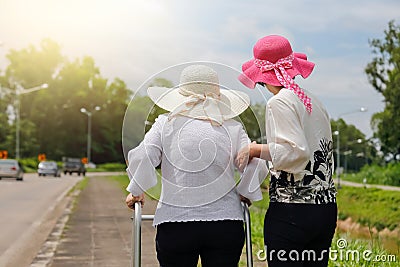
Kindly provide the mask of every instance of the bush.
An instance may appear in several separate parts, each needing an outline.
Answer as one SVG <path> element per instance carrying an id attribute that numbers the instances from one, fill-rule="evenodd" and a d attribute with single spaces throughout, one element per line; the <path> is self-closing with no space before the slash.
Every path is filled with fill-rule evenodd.
<path id="1" fill-rule="evenodd" d="M 101 172 L 107 172 L 105 171 L 114 172 L 125 172 L 126 168 L 126 165 L 122 163 L 106 163 L 102 164 L 98 164 L 96 167 L 96 169 L 88 169 L 88 171 Z"/>
<path id="2" fill-rule="evenodd" d="M 396 186 L 400 186 L 400 163 L 391 163 L 385 166 L 373 165 L 364 166 L 361 171 L 355 174 L 349 175 L 343 175 L 343 179 L 352 181 L 362 183 L 364 178 L 366 178 L 368 184 L 376 184 Z"/>
<path id="3" fill-rule="evenodd" d="M 399 205 L 400 201 L 400 193 L 393 191 L 389 191 L 373 188 L 343 187 L 338 192 L 337 198 L 339 214 L 338 213 L 339 219 L 343 220 L 349 217 L 365 226 L 376 227 L 378 231 L 386 227 L 390 230 L 400 227 L 399 221 L 400 215 Z"/>
<path id="4" fill-rule="evenodd" d="M 38 167 L 39 162 L 37 158 L 27 158 L 23 159 L 19 159 L 19 161 L 21 164 L 23 168 L 24 172 L 36 172 Z"/>

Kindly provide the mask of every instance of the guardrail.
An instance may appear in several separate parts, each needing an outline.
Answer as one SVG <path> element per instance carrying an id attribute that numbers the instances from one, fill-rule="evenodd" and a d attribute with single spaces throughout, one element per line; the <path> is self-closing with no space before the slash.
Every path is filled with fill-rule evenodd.
<path id="1" fill-rule="evenodd" d="M 134 208 L 134 213 L 132 219 L 133 223 L 132 236 L 132 252 L 131 259 L 132 267 L 141 267 L 141 226 L 142 220 L 154 220 L 154 215 L 142 215 L 141 203 L 136 202 Z M 251 232 L 251 227 L 250 214 L 247 203 L 242 202 L 244 217 L 245 232 L 246 242 L 246 255 L 247 267 L 253 267 L 252 249 Z"/>

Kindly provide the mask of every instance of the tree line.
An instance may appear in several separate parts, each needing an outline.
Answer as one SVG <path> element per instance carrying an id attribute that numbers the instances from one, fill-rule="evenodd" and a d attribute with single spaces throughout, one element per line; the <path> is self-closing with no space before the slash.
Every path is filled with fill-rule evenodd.
<path id="1" fill-rule="evenodd" d="M 0 136 L 0 150 L 7 150 L 10 157 L 15 157 L 16 121 L 17 110 L 15 104 L 18 98 L 20 103 L 20 157 L 35 157 L 41 153 L 45 153 L 47 158 L 57 160 L 65 156 L 70 157 L 85 157 L 87 144 L 88 116 L 81 112 L 82 108 L 93 112 L 92 121 L 92 161 L 97 162 L 122 162 L 121 135 L 122 122 L 131 92 L 122 80 L 117 78 L 111 81 L 102 76 L 92 57 L 85 57 L 71 61 L 62 56 L 60 46 L 54 41 L 47 39 L 41 42 L 39 48 L 32 46 L 19 50 L 10 50 L 6 57 L 10 62 L 0 80 L 1 89 L 0 102 L 0 121 L 1 125 Z M 42 84 L 47 84 L 48 88 L 24 94 L 25 89 L 36 87 Z"/>

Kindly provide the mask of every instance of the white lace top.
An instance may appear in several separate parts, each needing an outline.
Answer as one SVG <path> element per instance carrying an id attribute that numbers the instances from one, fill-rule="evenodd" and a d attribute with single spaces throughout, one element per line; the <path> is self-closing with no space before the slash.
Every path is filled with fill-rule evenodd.
<path id="1" fill-rule="evenodd" d="M 254 201 L 261 200 L 262 196 L 259 186 L 266 176 L 268 172 L 265 160 L 253 159 L 242 174 L 239 184 L 234 178 L 235 167 L 233 162 L 238 151 L 250 142 L 241 124 L 234 120 L 225 121 L 222 126 L 214 126 L 207 121 L 178 116 L 169 121 L 166 115 L 160 115 L 139 146 L 129 151 L 127 172 L 130 180 L 127 190 L 134 195 L 139 195 L 157 184 L 157 177 L 155 169 L 161 162 L 162 180 L 161 196 L 155 214 L 154 225 L 167 222 L 231 220 L 243 220 L 243 214 L 238 193 Z"/>

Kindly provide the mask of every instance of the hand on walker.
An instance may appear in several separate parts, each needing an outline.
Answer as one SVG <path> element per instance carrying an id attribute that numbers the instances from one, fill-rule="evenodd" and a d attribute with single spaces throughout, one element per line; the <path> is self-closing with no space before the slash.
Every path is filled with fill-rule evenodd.
<path id="1" fill-rule="evenodd" d="M 137 202 L 141 202 L 142 209 L 145 202 L 145 198 L 144 193 L 138 196 L 133 196 L 131 193 L 127 195 L 126 200 L 126 204 L 130 209 L 134 209 L 135 203 Z"/>
<path id="2" fill-rule="evenodd" d="M 251 148 L 252 144 L 256 144 L 256 142 L 254 140 L 252 143 L 242 148 L 238 153 L 235 159 L 235 164 L 236 166 L 240 172 L 243 172 L 248 163 L 250 162 L 253 156 L 252 157 Z"/>
<path id="3" fill-rule="evenodd" d="M 252 202 L 247 198 L 241 195 L 239 195 L 240 197 L 241 202 L 243 202 L 247 204 L 249 208 L 252 204 Z"/>

